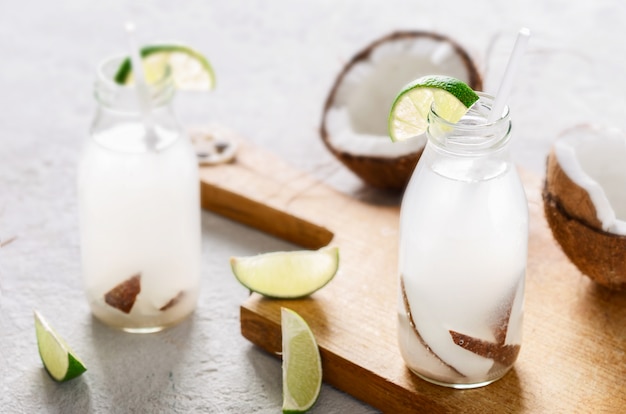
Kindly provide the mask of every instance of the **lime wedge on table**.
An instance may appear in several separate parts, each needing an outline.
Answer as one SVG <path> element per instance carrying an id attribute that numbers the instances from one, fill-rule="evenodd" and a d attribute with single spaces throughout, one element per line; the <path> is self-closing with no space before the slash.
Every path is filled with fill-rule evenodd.
<path id="1" fill-rule="evenodd" d="M 174 44 L 167 45 L 153 45 L 142 47 L 141 52 L 145 74 L 148 84 L 153 83 L 161 78 L 166 67 L 170 68 L 176 87 L 182 90 L 210 90 L 214 88 L 215 82 L 214 70 L 208 60 L 199 52 L 187 46 Z M 132 65 L 130 59 L 126 57 L 123 61 L 114 78 L 117 83 L 124 84 L 132 84 L 133 80 L 132 71 Z"/>
<path id="2" fill-rule="evenodd" d="M 299 413 L 307 411 L 315 404 L 320 393 L 322 380 L 322 366 L 318 347 L 313 334 L 305 320 L 294 311 L 283 307 L 281 313 L 282 353 L 283 362 L 282 366 L 283 386 L 283 413 Z"/>
<path id="3" fill-rule="evenodd" d="M 434 102 L 438 115 L 452 123 L 458 122 L 472 105 L 480 98 L 465 82 L 449 76 L 429 75 L 417 79 L 406 85 L 401 91 L 393 102 L 388 121 L 388 127 L 390 136 L 393 141 L 403 141 L 422 134 L 427 130 L 427 119 L 432 103 Z"/>
<path id="4" fill-rule="evenodd" d="M 339 262 L 339 249 L 335 247 L 329 247 L 313 251 L 306 250 L 285 252 L 274 252 L 245 257 L 232 257 L 230 261 L 232 270 L 239 282 L 249 289 L 269 297 L 278 298 L 297 298 L 306 296 L 318 290 L 332 280 L 338 270 Z"/>
<path id="5" fill-rule="evenodd" d="M 61 382 L 72 379 L 80 375 L 87 370 L 81 360 L 76 356 L 64 340 L 53 330 L 39 313 L 35 310 L 34 315 L 37 341 L 40 356 L 47 371 L 54 380 Z"/>

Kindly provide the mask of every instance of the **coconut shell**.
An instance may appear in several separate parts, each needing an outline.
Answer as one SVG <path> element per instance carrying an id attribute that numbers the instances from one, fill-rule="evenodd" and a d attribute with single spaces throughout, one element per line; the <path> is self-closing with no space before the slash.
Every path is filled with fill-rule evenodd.
<path id="1" fill-rule="evenodd" d="M 325 102 L 320 131 L 323 142 L 333 155 L 339 159 L 343 164 L 368 184 L 376 188 L 394 190 L 403 190 L 406 186 L 417 163 L 424 149 L 409 154 L 394 158 L 356 155 L 343 151 L 338 150 L 332 146 L 326 124 L 326 115 L 335 100 L 335 96 L 347 73 L 360 61 L 369 59 L 372 52 L 380 45 L 386 42 L 411 38 L 425 37 L 440 41 L 448 41 L 464 62 L 469 74 L 469 80 L 468 84 L 473 90 L 478 91 L 482 90 L 483 84 L 479 71 L 467 52 L 457 43 L 448 37 L 435 33 L 420 31 L 400 31 L 394 32 L 375 41 L 356 54 L 345 66 L 337 78 Z"/>
<path id="2" fill-rule="evenodd" d="M 546 184 L 546 190 L 570 217 L 575 218 L 591 227 L 600 230 L 602 229 L 602 224 L 597 215 L 596 209 L 587 191 L 582 188 L 572 181 L 559 164 L 553 148 L 548 155 L 547 163 Z"/>
<path id="3" fill-rule="evenodd" d="M 418 151 L 399 157 L 394 158 L 380 157 L 375 157 L 356 155 L 331 149 L 331 151 L 341 162 L 358 176 L 365 182 L 373 187 L 386 190 L 403 190 L 406 186 L 419 159 L 423 151 L 423 148 Z"/>
<path id="4" fill-rule="evenodd" d="M 581 220 L 571 216 L 549 191 L 548 192 L 547 179 L 543 192 L 544 211 L 549 225 L 555 238 L 570 261 L 583 273 L 599 284 L 613 290 L 626 290 L 626 236 L 615 235 L 593 227 Z"/>

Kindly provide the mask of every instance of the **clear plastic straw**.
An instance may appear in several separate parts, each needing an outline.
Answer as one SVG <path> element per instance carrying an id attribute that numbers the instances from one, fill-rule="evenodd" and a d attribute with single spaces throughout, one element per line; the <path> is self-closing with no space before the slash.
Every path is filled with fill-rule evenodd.
<path id="1" fill-rule="evenodd" d="M 135 38 L 135 25 L 131 22 L 126 22 L 125 27 L 128 38 L 134 83 L 142 119 L 145 129 L 145 138 L 148 148 L 152 150 L 156 150 L 156 143 L 157 139 L 154 130 L 154 126 L 152 121 L 150 99 L 148 87 L 140 53 L 140 49 L 137 45 Z"/>
<path id="2" fill-rule="evenodd" d="M 510 57 L 502 80 L 497 93 L 495 96 L 495 101 L 488 118 L 488 122 L 493 122 L 502 117 L 505 105 L 508 101 L 515 75 L 519 66 L 519 62 L 526 50 L 530 36 L 530 32 L 528 28 L 522 28 L 519 32 L 512 52 Z"/>

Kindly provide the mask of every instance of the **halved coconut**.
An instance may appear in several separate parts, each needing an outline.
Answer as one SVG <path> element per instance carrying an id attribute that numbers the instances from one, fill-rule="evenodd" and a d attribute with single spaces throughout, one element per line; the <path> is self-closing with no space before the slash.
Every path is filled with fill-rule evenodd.
<path id="1" fill-rule="evenodd" d="M 393 100 L 404 85 L 421 76 L 431 74 L 449 75 L 464 81 L 475 90 L 482 90 L 482 79 L 469 54 L 450 38 L 439 34 L 417 31 L 403 31 L 392 33 L 374 42 L 358 53 L 348 62 L 337 78 L 324 106 L 321 128 L 322 139 L 331 152 L 350 169 L 367 183 L 378 188 L 399 190 L 405 187 L 426 143 L 425 136 L 393 144 L 388 135 L 387 119 Z"/>
<path id="2" fill-rule="evenodd" d="M 554 236 L 570 260 L 585 274 L 598 283 L 612 289 L 619 290 L 626 289 L 626 135 L 619 131 L 583 126 L 566 131 L 554 144 L 547 160 L 547 171 L 543 195 L 545 214 Z"/>

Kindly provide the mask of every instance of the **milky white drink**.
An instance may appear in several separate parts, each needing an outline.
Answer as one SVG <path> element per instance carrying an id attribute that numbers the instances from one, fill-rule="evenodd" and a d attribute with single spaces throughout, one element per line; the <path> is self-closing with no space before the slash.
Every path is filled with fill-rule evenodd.
<path id="1" fill-rule="evenodd" d="M 95 92 L 100 105 L 90 138 L 85 144 L 79 167 L 79 196 L 81 249 L 85 288 L 92 311 L 97 318 L 112 326 L 135 332 L 153 332 L 178 322 L 195 309 L 199 286 L 200 242 L 199 180 L 196 159 L 188 138 L 182 134 L 168 105 L 172 95 L 172 85 L 166 81 L 153 87 L 150 139 L 146 139 L 146 124 L 140 115 L 131 89 L 118 86 L 109 81 L 106 70 L 118 63 L 107 62 L 104 66 Z"/>
<path id="2" fill-rule="evenodd" d="M 401 210 L 399 322 L 399 342 L 402 355 L 410 369 L 428 381 L 457 388 L 470 388 L 485 385 L 503 376 L 512 366 L 520 349 L 528 230 L 527 202 L 519 177 L 508 156 L 506 146 L 510 136 L 510 120 L 507 116 L 489 127 L 483 125 L 492 100 L 482 95 L 481 100 L 458 125 L 450 125 L 432 113 L 429 118 L 429 141 L 405 193 Z"/>

